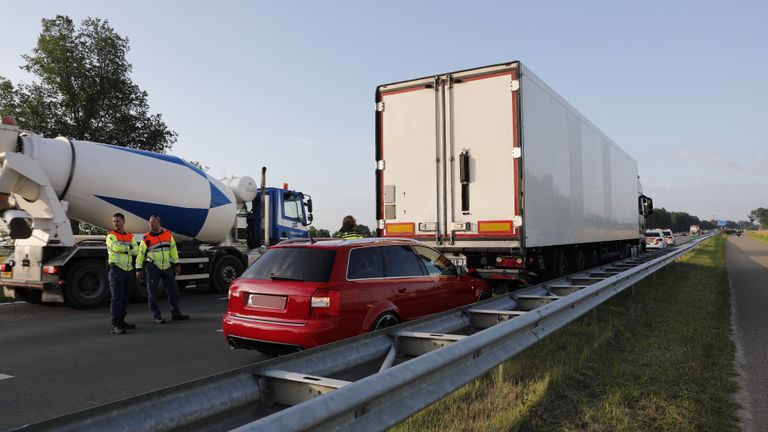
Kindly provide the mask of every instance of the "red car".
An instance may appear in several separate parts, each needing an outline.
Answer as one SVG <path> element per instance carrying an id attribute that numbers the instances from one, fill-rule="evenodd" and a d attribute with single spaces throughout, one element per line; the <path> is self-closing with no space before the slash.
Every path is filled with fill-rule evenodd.
<path id="1" fill-rule="evenodd" d="M 227 311 L 223 319 L 223 332 L 232 348 L 254 349 L 267 354 L 276 355 L 310 348 L 475 302 L 490 296 L 490 288 L 482 279 L 466 274 L 465 268 L 454 266 L 449 259 L 438 252 L 415 241 L 373 238 L 369 239 L 322 241 L 290 241 L 270 248 L 237 279 L 230 286 Z"/>

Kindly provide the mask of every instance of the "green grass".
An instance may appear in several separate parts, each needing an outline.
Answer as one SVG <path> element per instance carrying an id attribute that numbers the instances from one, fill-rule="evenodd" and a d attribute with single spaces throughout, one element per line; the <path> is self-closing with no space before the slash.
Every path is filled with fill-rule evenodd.
<path id="1" fill-rule="evenodd" d="M 759 240 L 764 242 L 768 242 L 768 231 L 764 230 L 759 230 L 761 231 L 745 231 L 746 234 L 750 237 L 754 239 Z"/>
<path id="2" fill-rule="evenodd" d="M 725 236 L 718 236 L 652 278 L 637 284 L 635 296 L 627 291 L 599 307 L 596 321 L 591 317 L 583 317 L 507 362 L 504 366 L 472 382 L 395 428 L 399 431 L 518 431 L 582 431 L 738 431 L 736 406 L 731 398 L 736 389 L 734 362 L 735 349 L 730 337 L 730 293 L 725 262 Z"/>

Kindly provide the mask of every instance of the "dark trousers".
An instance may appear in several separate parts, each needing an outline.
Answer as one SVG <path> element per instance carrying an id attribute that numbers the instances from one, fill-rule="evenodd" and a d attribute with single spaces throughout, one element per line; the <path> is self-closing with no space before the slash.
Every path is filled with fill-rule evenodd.
<path id="1" fill-rule="evenodd" d="M 175 276 L 175 272 L 173 267 L 163 270 L 161 270 L 151 262 L 148 262 L 146 266 L 146 273 L 148 292 L 149 292 L 148 299 L 149 306 L 154 318 L 161 318 L 161 313 L 157 299 L 160 282 L 162 281 L 166 289 L 169 299 L 171 314 L 173 316 L 182 315 L 179 306 L 179 291 Z"/>
<path id="2" fill-rule="evenodd" d="M 134 283 L 134 275 L 133 271 L 126 271 L 114 265 L 109 266 L 108 276 L 111 295 L 111 300 L 110 313 L 113 324 L 118 324 L 124 322 L 128 302 L 130 298 L 130 290 Z"/>

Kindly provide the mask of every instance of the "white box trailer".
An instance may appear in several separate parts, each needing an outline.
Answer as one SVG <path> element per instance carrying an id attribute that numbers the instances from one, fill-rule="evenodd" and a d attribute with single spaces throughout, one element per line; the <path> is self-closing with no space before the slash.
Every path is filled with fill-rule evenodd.
<path id="1" fill-rule="evenodd" d="M 634 253 L 641 249 L 644 214 L 653 205 L 640 189 L 636 161 L 527 68 L 518 61 L 438 75 L 378 86 L 376 96 L 376 181 L 378 234 L 385 237 L 408 237 L 427 242 L 489 278 L 507 281 L 544 273 L 559 274 Z"/>

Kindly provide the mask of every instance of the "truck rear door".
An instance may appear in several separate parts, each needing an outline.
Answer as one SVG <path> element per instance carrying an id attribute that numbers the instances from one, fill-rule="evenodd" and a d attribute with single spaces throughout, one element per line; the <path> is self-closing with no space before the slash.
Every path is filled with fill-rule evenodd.
<path id="1" fill-rule="evenodd" d="M 405 82 L 380 86 L 377 92 L 377 212 L 379 235 L 394 237 L 412 237 L 424 240 L 433 239 L 437 245 L 452 245 L 462 241 L 503 243 L 507 246 L 519 246 L 521 219 L 519 187 L 521 147 L 519 142 L 518 63 L 512 63 Z"/>
<path id="2" fill-rule="evenodd" d="M 437 227 L 444 203 L 438 199 L 443 166 L 439 163 L 441 139 L 439 135 L 441 123 L 440 113 L 438 109 L 439 95 L 435 88 L 435 79 L 428 78 L 398 85 L 382 86 L 377 94 L 377 210 L 378 228 L 384 232 L 379 235 L 399 237 L 437 238 Z"/>

